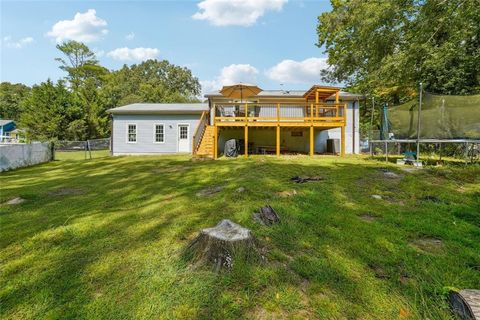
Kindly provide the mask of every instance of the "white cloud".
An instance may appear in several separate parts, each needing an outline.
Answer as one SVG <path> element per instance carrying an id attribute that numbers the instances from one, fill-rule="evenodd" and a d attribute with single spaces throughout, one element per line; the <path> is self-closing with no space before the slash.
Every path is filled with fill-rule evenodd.
<path id="1" fill-rule="evenodd" d="M 132 48 L 124 47 L 122 48 L 118 48 L 107 53 L 107 56 L 112 58 L 116 60 L 125 61 L 142 61 L 150 59 L 155 59 L 159 54 L 159 50 L 155 48 L 145 48 L 141 47 L 137 48 Z"/>
<path id="2" fill-rule="evenodd" d="M 206 80 L 200 81 L 202 88 L 203 93 L 205 93 L 221 89 L 225 85 L 229 85 L 242 82 L 245 83 L 255 83 L 258 72 L 259 73 L 257 69 L 249 64 L 232 64 L 222 68 L 221 72 L 215 79 L 211 80 Z"/>
<path id="3" fill-rule="evenodd" d="M 19 49 L 24 47 L 34 42 L 34 40 L 32 37 L 28 37 L 22 38 L 17 41 L 13 41 L 11 36 L 5 36 L 3 39 L 4 42 L 6 47 L 11 48 Z"/>
<path id="4" fill-rule="evenodd" d="M 191 17 L 198 20 L 206 20 L 216 26 L 227 26 L 231 25 L 242 26 L 250 26 L 256 23 L 256 21 L 268 11 L 280 11 L 288 0 L 204 0 L 197 4 L 199 10 Z"/>
<path id="5" fill-rule="evenodd" d="M 131 32 L 125 36 L 125 39 L 131 41 L 129 40 L 133 40 L 135 37 L 135 33 L 133 32 Z"/>
<path id="6" fill-rule="evenodd" d="M 96 10 L 90 9 L 83 13 L 77 12 L 72 20 L 62 20 L 57 22 L 47 34 L 47 36 L 54 38 L 57 42 L 61 42 L 65 40 L 73 40 L 87 43 L 97 41 L 107 34 L 108 30 L 106 29 L 107 23 L 106 21 L 96 16 Z"/>
<path id="7" fill-rule="evenodd" d="M 320 71 L 328 68 L 327 58 L 316 58 L 312 57 L 302 61 L 288 60 L 284 60 L 282 61 L 265 72 L 266 76 L 272 80 L 284 83 L 314 83 L 320 81 Z"/>
<path id="8" fill-rule="evenodd" d="M 105 51 L 103 50 L 97 50 L 99 51 L 94 51 L 96 58 L 100 58 L 104 56 L 105 55 Z"/>

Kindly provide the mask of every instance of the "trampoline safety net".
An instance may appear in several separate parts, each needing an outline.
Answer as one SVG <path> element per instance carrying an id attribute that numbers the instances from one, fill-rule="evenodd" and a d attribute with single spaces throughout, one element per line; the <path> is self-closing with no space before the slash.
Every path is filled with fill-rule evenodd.
<path id="1" fill-rule="evenodd" d="M 439 95 L 424 93 L 422 101 L 420 137 L 426 139 L 480 139 L 480 95 L 463 96 Z M 418 99 L 415 99 L 401 105 L 388 108 L 388 116 L 389 132 L 393 133 L 395 139 L 402 139 L 417 138 Z"/>

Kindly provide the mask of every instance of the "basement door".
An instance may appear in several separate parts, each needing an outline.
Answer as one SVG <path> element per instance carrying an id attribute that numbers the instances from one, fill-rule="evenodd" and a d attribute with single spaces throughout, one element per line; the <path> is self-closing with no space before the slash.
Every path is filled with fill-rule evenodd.
<path id="1" fill-rule="evenodd" d="M 179 124 L 178 127 L 178 152 L 190 152 L 190 148 L 189 129 L 189 125 L 187 124 Z"/>

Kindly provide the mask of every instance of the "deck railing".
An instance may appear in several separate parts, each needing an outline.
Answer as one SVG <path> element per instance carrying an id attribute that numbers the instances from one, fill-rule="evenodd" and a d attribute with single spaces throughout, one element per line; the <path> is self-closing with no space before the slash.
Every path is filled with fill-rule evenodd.
<path id="1" fill-rule="evenodd" d="M 208 113 L 206 112 L 202 112 L 200 120 L 198 125 L 194 133 L 192 141 L 192 153 L 195 154 L 200 146 L 200 144 L 206 128 L 208 124 Z"/>
<path id="2" fill-rule="evenodd" d="M 345 122 L 346 104 L 334 103 L 305 104 L 299 103 L 222 103 L 214 105 L 215 113 L 215 122 L 219 124 L 256 122 L 271 123 L 289 123 L 287 122 L 302 123 L 337 122 Z"/>

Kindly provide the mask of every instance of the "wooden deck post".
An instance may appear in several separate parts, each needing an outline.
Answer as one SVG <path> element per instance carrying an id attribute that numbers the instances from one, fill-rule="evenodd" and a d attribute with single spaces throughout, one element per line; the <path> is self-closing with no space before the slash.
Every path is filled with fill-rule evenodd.
<path id="1" fill-rule="evenodd" d="M 313 157 L 314 153 L 314 128 L 312 125 L 310 128 L 310 156 Z"/>
<path id="2" fill-rule="evenodd" d="M 249 126 L 245 125 L 244 132 L 244 150 L 245 148 L 244 152 L 245 158 L 248 158 L 248 127 Z"/>
<path id="3" fill-rule="evenodd" d="M 335 99 L 336 111 L 336 117 L 340 116 L 339 115 L 339 91 L 337 91 L 335 95 Z"/>
<path id="4" fill-rule="evenodd" d="M 342 125 L 341 128 L 341 157 L 344 157 L 345 155 L 345 125 Z"/>
<path id="5" fill-rule="evenodd" d="M 313 125 L 313 116 L 314 110 L 313 112 L 314 108 L 314 104 L 312 102 L 310 112 L 310 120 Z"/>
<path id="6" fill-rule="evenodd" d="M 276 154 L 278 158 L 280 155 L 280 127 L 281 126 L 277 125 L 276 132 Z"/>
<path id="7" fill-rule="evenodd" d="M 280 119 L 280 103 L 277 103 L 277 125 L 279 125 Z"/>
<path id="8" fill-rule="evenodd" d="M 218 151 L 218 128 L 215 124 L 213 129 L 214 135 L 214 137 L 213 142 L 214 146 L 213 150 L 214 149 L 213 159 L 215 160 L 217 159 Z"/>

